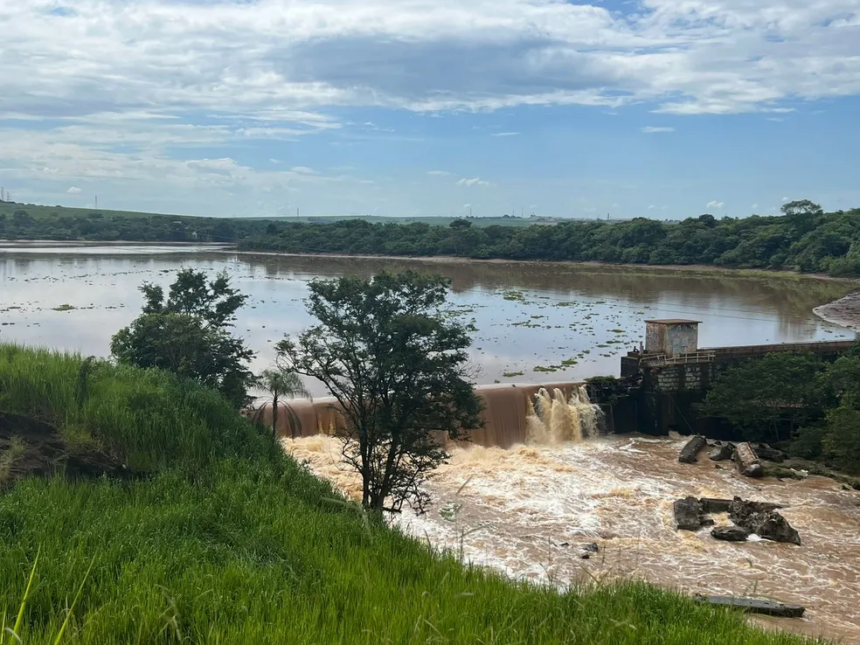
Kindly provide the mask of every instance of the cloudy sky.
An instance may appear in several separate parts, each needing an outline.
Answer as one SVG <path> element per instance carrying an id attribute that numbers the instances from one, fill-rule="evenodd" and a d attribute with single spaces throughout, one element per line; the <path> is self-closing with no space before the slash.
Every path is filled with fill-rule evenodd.
<path id="1" fill-rule="evenodd" d="M 860 0 L 335 0 L 0 0 L 0 181 L 17 201 L 86 206 L 97 196 L 103 208 L 223 215 L 343 214 L 422 215 L 531 213 L 567 217 L 599 216 L 677 218 L 708 212 L 736 216 L 776 212 L 785 199 L 810 198 L 830 209 L 860 206 L 857 154 L 860 149 Z"/>

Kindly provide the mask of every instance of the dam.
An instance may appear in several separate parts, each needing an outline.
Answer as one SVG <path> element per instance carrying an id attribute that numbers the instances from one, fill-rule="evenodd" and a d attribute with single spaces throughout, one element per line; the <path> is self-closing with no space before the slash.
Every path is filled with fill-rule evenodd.
<path id="1" fill-rule="evenodd" d="M 484 402 L 483 427 L 470 433 L 471 442 L 480 446 L 507 448 L 519 444 L 551 445 L 598 436 L 606 433 L 621 434 L 640 432 L 663 437 L 673 431 L 683 434 L 699 433 L 714 436 L 725 436 L 727 430 L 720 426 L 719 420 L 699 418 L 697 408 L 721 374 L 731 366 L 776 352 L 809 352 L 831 361 L 856 344 L 853 340 L 844 341 L 706 348 L 698 348 L 698 321 L 679 319 L 646 321 L 646 343 L 621 358 L 621 379 L 590 379 L 585 382 L 563 382 L 540 384 L 500 384 L 476 386 L 476 392 Z M 335 399 L 324 398 L 313 401 L 298 400 L 280 404 L 277 433 L 283 437 L 303 437 L 319 435 L 336 435 L 344 424 Z M 265 404 L 253 412 L 253 418 L 270 427 L 272 423 L 271 404 Z"/>
<path id="2" fill-rule="evenodd" d="M 775 479 L 750 480 L 705 458 L 694 464 L 678 464 L 678 452 L 686 441 L 667 427 L 674 418 L 649 416 L 662 400 L 704 397 L 708 387 L 728 365 L 776 351 L 810 351 L 828 358 L 838 356 L 854 343 L 817 343 L 728 348 L 699 348 L 692 328 L 679 330 L 688 340 L 678 345 L 669 327 L 690 322 L 656 323 L 668 325 L 652 338 L 669 340 L 669 347 L 641 346 L 622 359 L 627 373 L 620 379 L 537 385 L 494 385 L 475 388 L 485 405 L 485 427 L 472 434 L 472 443 L 449 446 L 450 460 L 434 471 L 423 486 L 434 502 L 425 514 L 407 509 L 388 520 L 434 549 L 446 550 L 469 562 L 499 570 L 514 578 L 561 586 L 635 578 L 690 593 L 764 597 L 806 605 L 808 611 L 802 619 L 752 619 L 761 623 L 814 636 L 824 636 L 860 643 L 860 543 L 856 537 L 860 508 L 856 492 L 844 490 L 835 480 L 813 476 L 797 481 Z M 761 499 L 783 505 L 781 512 L 803 537 L 803 547 L 756 540 L 732 544 L 715 541 L 708 532 L 677 532 L 671 507 L 674 500 L 690 495 L 697 497 Z M 291 401 L 297 422 L 292 428 L 281 413 L 278 430 L 287 452 L 350 497 L 361 499 L 360 476 L 342 463 L 341 441 L 334 436 L 344 423 L 331 400 Z M 594 544 L 600 553 L 584 561 L 579 554 L 582 546 Z M 271 405 L 257 411 L 261 422 L 271 424 Z M 728 517 L 716 516 L 717 525 L 729 525 Z M 640 426 L 642 419 L 651 419 L 652 426 Z"/>
<path id="3" fill-rule="evenodd" d="M 484 404 L 483 427 L 470 433 L 471 444 L 505 448 L 524 443 L 551 445 L 597 437 L 609 431 L 605 414 L 599 405 L 591 402 L 585 383 L 553 383 L 542 385 L 494 385 L 477 387 L 476 391 Z M 306 437 L 320 435 L 334 436 L 345 427 L 335 399 L 326 398 L 313 401 L 298 400 L 279 404 L 277 434 L 282 437 Z M 253 412 L 253 419 L 269 427 L 273 424 L 271 404 L 266 404 Z"/>

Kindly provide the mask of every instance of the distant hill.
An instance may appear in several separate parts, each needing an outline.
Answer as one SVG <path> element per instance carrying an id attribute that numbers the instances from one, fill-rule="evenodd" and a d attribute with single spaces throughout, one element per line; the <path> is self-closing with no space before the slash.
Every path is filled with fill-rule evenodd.
<path id="1" fill-rule="evenodd" d="M 23 210 L 36 219 L 56 217 L 87 217 L 93 213 L 99 213 L 106 217 L 138 218 L 165 217 L 179 220 L 208 219 L 254 221 L 273 221 L 285 223 L 328 223 L 340 221 L 359 220 L 375 223 L 409 223 L 420 222 L 435 226 L 449 226 L 457 217 L 434 216 L 426 217 L 393 217 L 373 215 L 322 216 L 314 217 L 209 217 L 197 215 L 187 215 L 70 207 L 60 206 L 51 206 L 0 201 L 0 216 L 6 214 L 9 218 L 17 210 Z M 466 218 L 476 226 L 481 227 L 496 225 L 521 227 L 537 224 L 553 224 L 562 220 L 545 217 L 520 217 L 505 216 L 501 217 L 478 217 Z"/>

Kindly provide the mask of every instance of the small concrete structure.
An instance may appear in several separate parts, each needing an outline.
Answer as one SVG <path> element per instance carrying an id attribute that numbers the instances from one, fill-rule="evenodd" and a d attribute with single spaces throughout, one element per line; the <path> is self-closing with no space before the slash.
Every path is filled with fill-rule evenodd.
<path id="1" fill-rule="evenodd" d="M 646 333 L 645 354 L 658 354 L 665 355 L 668 359 L 684 354 L 691 354 L 698 351 L 698 326 L 701 321 L 678 319 L 667 319 L 663 320 L 646 320 Z"/>

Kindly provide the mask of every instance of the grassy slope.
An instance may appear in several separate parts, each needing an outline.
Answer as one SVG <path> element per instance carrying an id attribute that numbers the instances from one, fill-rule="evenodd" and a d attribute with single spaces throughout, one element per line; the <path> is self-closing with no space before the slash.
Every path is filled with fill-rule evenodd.
<path id="1" fill-rule="evenodd" d="M 337 497 L 329 486 L 283 455 L 272 442 L 223 404 L 213 393 L 163 374 L 101 365 L 89 378 L 88 399 L 80 406 L 74 394 L 80 359 L 0 345 L 0 410 L 37 415 L 56 424 L 76 447 L 97 443 L 132 464 L 155 469 L 151 478 L 123 483 L 105 481 L 69 483 L 61 479 L 24 481 L 0 497 L 0 608 L 12 624 L 37 550 L 42 549 L 21 632 L 23 643 L 48 643 L 56 634 L 90 564 L 94 563 L 74 612 L 67 641 L 96 644 L 169 642 L 230 643 L 642 643 L 785 644 L 802 642 L 790 636 L 766 634 L 746 626 L 739 615 L 706 607 L 642 584 L 603 587 L 583 593 L 566 593 L 511 583 L 497 575 L 467 568 L 385 527 L 365 525 L 355 508 L 328 501 Z"/>
<path id="2" fill-rule="evenodd" d="M 85 217 L 92 212 L 98 212 L 108 217 L 150 217 L 155 215 L 173 217 L 179 220 L 202 216 L 195 216 L 110 210 L 87 208 L 80 208 L 0 202 L 0 214 L 9 217 L 17 210 L 24 210 L 35 218 L 40 219 L 51 217 L 55 213 L 62 217 Z M 421 222 L 438 226 L 447 226 L 457 218 L 451 217 L 417 217 L 413 218 L 373 216 L 342 216 L 257 218 L 253 217 L 243 217 L 234 219 L 260 219 L 284 222 L 330 222 L 346 220 L 363 220 L 373 223 L 402 223 Z M 498 225 L 519 227 L 532 225 L 535 221 L 528 219 L 488 217 L 472 220 L 476 226 Z"/>

